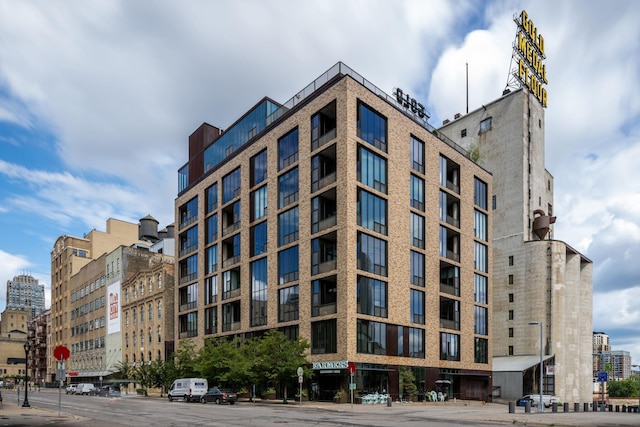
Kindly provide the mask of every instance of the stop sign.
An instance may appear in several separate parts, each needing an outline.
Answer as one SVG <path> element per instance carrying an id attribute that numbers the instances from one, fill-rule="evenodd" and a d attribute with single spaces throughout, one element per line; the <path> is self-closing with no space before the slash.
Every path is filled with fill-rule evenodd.
<path id="1" fill-rule="evenodd" d="M 58 346 L 54 349 L 53 354 L 57 361 L 61 360 L 68 360 L 70 355 L 70 351 L 67 347 L 63 346 Z"/>
<path id="2" fill-rule="evenodd" d="M 348 365 L 348 373 L 352 375 L 354 374 L 356 370 L 356 366 L 354 362 L 349 362 Z"/>

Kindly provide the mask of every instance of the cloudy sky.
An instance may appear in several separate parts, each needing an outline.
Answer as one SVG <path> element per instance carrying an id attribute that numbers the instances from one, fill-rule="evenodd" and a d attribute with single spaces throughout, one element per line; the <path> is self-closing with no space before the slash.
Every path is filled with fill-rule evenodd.
<path id="1" fill-rule="evenodd" d="M 525 8 L 545 39 L 549 102 L 546 112 L 546 164 L 555 179 L 555 238 L 568 243 L 594 261 L 594 330 L 608 332 L 615 350 L 630 350 L 635 364 L 640 362 L 640 44 L 640 2 L 579 0 L 479 1 L 448 0 L 384 1 L 372 0 L 108 1 L 60 1 L 0 0 L 0 227 L 0 311 L 5 307 L 6 281 L 21 273 L 30 273 L 50 290 L 50 251 L 57 237 L 64 234 L 81 236 L 95 228 L 104 231 L 106 219 L 112 217 L 134 222 L 151 213 L 163 227 L 173 221 L 173 203 L 177 190 L 177 171 L 187 160 L 187 136 L 204 121 L 224 129 L 265 95 L 284 102 L 340 60 L 388 93 L 399 86 L 427 105 L 434 127 L 466 108 L 464 63 L 469 63 L 469 104 L 471 110 L 499 97 L 506 85 L 515 33 L 513 16 Z"/>

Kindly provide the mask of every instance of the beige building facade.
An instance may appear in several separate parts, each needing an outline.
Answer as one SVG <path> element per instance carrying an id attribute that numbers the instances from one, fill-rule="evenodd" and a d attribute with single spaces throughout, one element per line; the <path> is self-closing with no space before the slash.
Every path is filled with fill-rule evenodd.
<path id="1" fill-rule="evenodd" d="M 191 339 L 200 347 L 207 338 L 219 336 L 257 336 L 275 327 L 290 337 L 302 337 L 310 342 L 309 360 L 314 374 L 310 386 L 316 399 L 330 399 L 338 389 L 348 389 L 348 364 L 354 362 L 356 389 L 362 394 L 376 391 L 390 393 L 394 399 L 400 396 L 399 371 L 406 368 L 413 371 L 418 389 L 434 391 L 439 384 L 449 396 L 486 400 L 490 396 L 492 339 L 491 322 L 491 213 L 487 205 L 492 183 L 491 174 L 468 159 L 466 151 L 435 136 L 417 102 L 389 96 L 340 62 L 282 106 L 266 97 L 225 131 L 205 123 L 189 137 L 189 162 L 179 171 L 180 191 L 175 205 L 178 251 L 176 267 L 176 340 Z"/>
<path id="2" fill-rule="evenodd" d="M 477 163 L 493 173 L 493 189 L 491 207 L 493 214 L 493 296 L 494 370 L 511 369 L 516 356 L 521 362 L 517 369 L 521 382 L 494 380 L 496 398 L 513 399 L 539 390 L 538 369 L 538 356 L 542 345 L 545 360 L 544 392 L 557 395 L 562 402 L 591 402 L 592 358 L 591 351 L 592 329 L 592 261 L 565 243 L 553 239 L 553 177 L 545 168 L 545 142 L 544 109 L 537 99 L 525 89 L 518 89 L 465 115 L 456 115 L 453 121 L 445 120 L 440 131 L 470 151 Z M 543 326 L 543 344 L 539 336 L 540 321 Z M 494 378 L 501 378 L 497 372 Z"/>
<path id="3" fill-rule="evenodd" d="M 15 384 L 14 380 L 15 376 L 24 377 L 27 368 L 26 363 L 26 356 L 24 346 L 28 338 L 28 324 L 29 312 L 25 310 L 13 310 L 5 309 L 0 316 L 0 379 L 7 385 Z"/>

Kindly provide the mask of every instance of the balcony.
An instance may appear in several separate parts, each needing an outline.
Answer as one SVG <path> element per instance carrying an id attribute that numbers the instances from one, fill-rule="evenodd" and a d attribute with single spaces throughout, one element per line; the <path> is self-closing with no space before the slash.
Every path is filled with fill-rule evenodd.
<path id="1" fill-rule="evenodd" d="M 312 306 L 312 317 L 323 316 L 327 315 L 334 314 L 337 312 L 337 304 L 335 303 L 329 303 L 331 304 L 327 304 L 316 306 Z"/>
<path id="2" fill-rule="evenodd" d="M 241 322 L 237 321 L 239 322 L 223 323 L 222 328 L 222 332 L 227 332 L 240 330 L 241 328 Z"/>
<path id="3" fill-rule="evenodd" d="M 312 193 L 320 190 L 336 182 L 336 147 L 335 144 L 330 146 L 313 157 L 311 163 L 311 191 Z"/>

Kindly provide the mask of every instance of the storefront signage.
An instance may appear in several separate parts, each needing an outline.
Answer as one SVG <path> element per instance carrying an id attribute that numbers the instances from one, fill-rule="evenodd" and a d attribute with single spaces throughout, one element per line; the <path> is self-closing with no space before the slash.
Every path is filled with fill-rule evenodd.
<path id="1" fill-rule="evenodd" d="M 424 106 L 409 95 L 404 93 L 402 89 L 398 88 L 394 90 L 394 94 L 396 97 L 396 101 L 404 108 L 410 111 L 422 119 L 426 117 L 426 112 Z"/>
<path id="2" fill-rule="evenodd" d="M 514 44 L 514 51 L 513 58 L 517 60 L 517 68 L 516 75 L 517 79 L 533 93 L 542 105 L 543 107 L 547 107 L 547 93 L 545 85 L 548 84 L 544 50 L 545 49 L 543 36 L 539 33 L 537 28 L 529 17 L 526 11 L 523 10 L 519 16 L 514 17 L 517 27 L 516 40 Z"/>
<path id="3" fill-rule="evenodd" d="M 348 369 L 348 361 L 338 361 L 316 362 L 312 362 L 312 370 L 333 370 Z"/>

